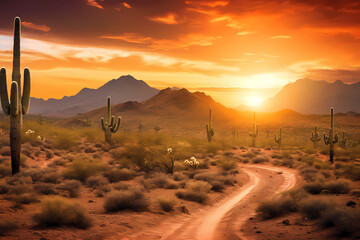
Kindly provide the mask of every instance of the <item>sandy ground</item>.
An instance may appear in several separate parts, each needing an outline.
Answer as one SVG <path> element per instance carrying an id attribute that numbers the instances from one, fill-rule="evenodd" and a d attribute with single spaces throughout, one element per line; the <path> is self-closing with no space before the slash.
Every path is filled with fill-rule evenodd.
<path id="1" fill-rule="evenodd" d="M 177 216 L 150 229 L 146 229 L 142 232 L 134 233 L 129 236 L 125 236 L 118 234 L 107 239 L 168 239 L 181 240 L 190 239 L 199 240 L 230 239 L 247 239 L 247 235 L 241 229 L 242 225 L 252 216 L 255 214 L 255 210 L 259 202 L 265 198 L 277 193 L 294 187 L 297 179 L 294 170 L 290 170 L 285 168 L 273 167 L 269 165 L 241 165 L 241 170 L 249 176 L 249 181 L 236 191 L 213 205 L 204 207 L 196 212 L 186 216 Z"/>

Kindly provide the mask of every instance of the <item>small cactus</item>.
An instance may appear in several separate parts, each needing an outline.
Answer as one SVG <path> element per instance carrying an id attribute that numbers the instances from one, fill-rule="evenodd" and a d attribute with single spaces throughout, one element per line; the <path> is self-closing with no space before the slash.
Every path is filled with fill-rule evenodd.
<path id="1" fill-rule="evenodd" d="M 20 163 L 21 141 L 21 133 L 23 116 L 28 113 L 30 102 L 30 72 L 28 68 L 24 68 L 24 82 L 22 86 L 21 82 L 20 63 L 20 45 L 21 21 L 19 17 L 14 18 L 14 35 L 13 58 L 12 80 L 10 94 L 10 100 L 9 102 L 6 79 L 6 69 L 1 67 L 0 76 L 0 91 L 1 103 L 3 111 L 6 115 L 10 115 L 10 137 L 11 159 L 12 176 L 20 171 Z M 23 92 L 21 90 L 23 85 Z"/>
<path id="2" fill-rule="evenodd" d="M 317 141 L 318 143 L 321 139 L 320 135 L 317 133 L 317 126 L 314 127 L 314 132 L 312 132 L 312 137 L 311 135 L 310 139 L 313 143 L 314 144 L 314 148 L 318 147 L 317 146 Z"/>
<path id="3" fill-rule="evenodd" d="M 89 120 L 89 115 L 88 117 L 87 115 L 86 120 L 83 121 L 83 125 L 86 127 L 92 127 L 93 124 L 92 123 L 90 119 Z"/>
<path id="4" fill-rule="evenodd" d="M 252 132 L 249 132 L 249 134 L 252 138 L 252 147 L 255 147 L 256 145 L 256 138 L 258 135 L 258 126 L 255 121 L 255 113 L 254 111 L 253 119 L 252 128 Z"/>
<path id="5" fill-rule="evenodd" d="M 266 136 L 269 137 L 270 135 L 270 127 L 268 124 L 265 129 Z"/>
<path id="6" fill-rule="evenodd" d="M 214 135 L 214 131 L 212 127 L 212 112 L 210 108 L 209 115 L 209 122 L 210 123 L 206 124 L 206 130 L 207 134 L 208 142 L 211 142 L 212 138 Z"/>
<path id="7" fill-rule="evenodd" d="M 159 125 L 157 123 L 154 127 L 155 134 L 156 133 L 158 133 L 161 129 Z"/>
<path id="8" fill-rule="evenodd" d="M 324 140 L 325 144 L 330 146 L 330 162 L 333 163 L 334 161 L 334 143 L 335 145 L 338 141 L 338 136 L 335 132 L 334 134 L 334 118 L 333 107 L 331 107 L 330 119 L 330 123 L 329 134 L 327 137 L 325 133 L 323 134 L 324 138 Z"/>
<path id="9" fill-rule="evenodd" d="M 340 138 L 339 141 L 339 146 L 344 149 L 345 147 L 346 149 L 347 138 L 345 136 L 345 131 L 343 131 L 342 136 L 341 140 Z"/>
<path id="10" fill-rule="evenodd" d="M 42 113 L 39 113 L 38 120 L 37 118 L 37 122 L 39 125 L 43 125 L 42 124 L 44 120 L 43 116 L 42 118 Z"/>
<path id="11" fill-rule="evenodd" d="M 141 121 L 139 121 L 138 126 L 138 130 L 141 132 L 144 127 Z"/>
<path id="12" fill-rule="evenodd" d="M 279 131 L 279 135 L 275 134 L 274 136 L 275 142 L 279 144 L 279 148 L 281 149 L 282 145 L 282 128 L 280 128 Z"/>
<path id="13" fill-rule="evenodd" d="M 107 112 L 106 123 L 104 119 L 105 118 L 101 118 L 101 124 L 102 128 L 105 133 L 105 139 L 106 143 L 111 143 L 111 139 L 112 133 L 116 133 L 119 129 L 121 124 L 121 117 L 118 117 L 118 120 L 116 124 L 115 121 L 115 117 L 111 115 L 111 99 L 112 98 L 108 97 L 107 102 Z"/>

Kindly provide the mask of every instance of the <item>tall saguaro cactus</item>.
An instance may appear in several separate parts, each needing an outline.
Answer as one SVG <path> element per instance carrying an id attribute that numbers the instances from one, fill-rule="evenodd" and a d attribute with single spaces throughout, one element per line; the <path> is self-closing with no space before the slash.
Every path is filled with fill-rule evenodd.
<path id="1" fill-rule="evenodd" d="M 249 134 L 252 138 L 252 147 L 255 147 L 256 145 L 256 138 L 258 135 L 258 125 L 256 124 L 255 117 L 255 111 L 254 113 L 252 127 L 252 132 L 249 132 Z"/>
<path id="2" fill-rule="evenodd" d="M 313 143 L 314 144 L 314 148 L 318 147 L 317 146 L 317 141 L 318 143 L 321 139 L 320 135 L 317 133 L 317 126 L 314 127 L 314 132 L 312 132 L 312 137 L 311 135 L 310 139 Z"/>
<path id="3" fill-rule="evenodd" d="M 282 128 L 280 128 L 279 130 L 279 134 L 278 137 L 276 133 L 274 136 L 275 142 L 279 144 L 279 148 L 281 149 L 282 145 Z"/>
<path id="4" fill-rule="evenodd" d="M 110 95 L 107 100 L 107 110 L 106 123 L 104 119 L 105 118 L 101 118 L 101 124 L 102 128 L 105 133 L 105 139 L 106 143 L 111 143 L 111 139 L 112 133 L 116 133 L 118 131 L 121 124 L 121 117 L 118 117 L 118 120 L 116 124 L 115 122 L 115 118 L 112 114 L 111 116 L 111 100 Z"/>
<path id="5" fill-rule="evenodd" d="M 347 139 L 345 135 L 345 131 L 343 131 L 342 136 L 341 140 L 340 138 L 339 141 L 339 146 L 344 149 L 345 148 L 346 148 Z"/>
<path id="6" fill-rule="evenodd" d="M 206 130 L 207 134 L 208 142 L 211 142 L 211 140 L 214 135 L 214 131 L 212 127 L 212 112 L 210 108 L 209 113 L 209 122 L 210 123 L 206 124 Z"/>
<path id="7" fill-rule="evenodd" d="M 330 146 L 330 162 L 333 163 L 334 161 L 334 144 L 338 142 L 338 136 L 335 132 L 334 134 L 334 118 L 333 107 L 331 107 L 330 119 L 330 123 L 329 134 L 327 137 L 325 133 L 324 134 L 324 140 L 325 144 Z"/>
<path id="8" fill-rule="evenodd" d="M 24 68 L 24 75 L 23 94 L 21 89 L 20 58 L 20 43 L 21 21 L 19 17 L 14 18 L 14 35 L 13 58 L 12 80 L 10 94 L 10 100 L 9 102 L 6 79 L 6 69 L 1 67 L 0 76 L 0 93 L 1 103 L 3 111 L 6 115 L 10 115 L 10 136 L 11 158 L 12 176 L 20 171 L 20 162 L 21 140 L 21 134 L 23 115 L 28 113 L 30 102 L 30 72 L 28 68 Z"/>

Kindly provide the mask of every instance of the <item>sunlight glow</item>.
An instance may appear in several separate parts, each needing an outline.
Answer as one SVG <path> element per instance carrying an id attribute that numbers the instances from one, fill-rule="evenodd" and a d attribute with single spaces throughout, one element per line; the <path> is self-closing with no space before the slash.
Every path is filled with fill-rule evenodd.
<path id="1" fill-rule="evenodd" d="M 246 105 L 251 106 L 257 106 L 261 105 L 264 100 L 262 97 L 258 96 L 248 96 L 250 97 L 246 97 Z"/>

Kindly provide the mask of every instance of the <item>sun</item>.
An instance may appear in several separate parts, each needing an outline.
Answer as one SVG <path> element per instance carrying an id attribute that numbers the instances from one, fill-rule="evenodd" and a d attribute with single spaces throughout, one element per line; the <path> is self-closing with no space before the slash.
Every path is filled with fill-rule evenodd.
<path id="1" fill-rule="evenodd" d="M 259 106 L 263 103 L 264 99 L 262 97 L 255 95 L 251 96 L 246 97 L 246 105 L 251 106 L 255 106 L 253 107 Z"/>

